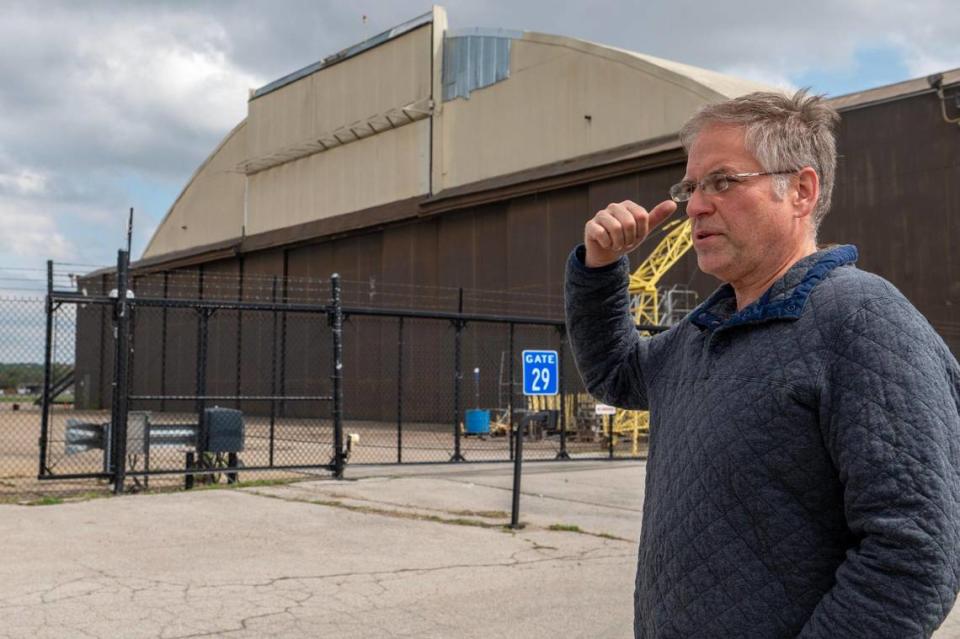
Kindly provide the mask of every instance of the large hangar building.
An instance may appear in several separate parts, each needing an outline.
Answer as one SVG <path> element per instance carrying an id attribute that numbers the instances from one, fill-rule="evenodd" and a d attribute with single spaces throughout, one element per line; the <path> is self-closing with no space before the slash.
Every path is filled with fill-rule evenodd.
<path id="1" fill-rule="evenodd" d="M 564 259 L 590 211 L 611 198 L 633 194 L 645 201 L 662 199 L 683 158 L 675 133 L 700 105 L 763 88 L 758 84 L 651 57 L 559 36 L 483 29 L 448 32 L 442 8 L 427 14 L 252 92 L 247 118 L 234 129 L 195 174 L 154 235 L 136 268 L 153 270 L 209 265 L 252 271 L 324 277 L 337 270 L 347 279 L 518 291 L 557 293 Z"/>
<path id="2" fill-rule="evenodd" d="M 470 312 L 560 316 L 563 264 L 589 216 L 612 201 L 660 202 L 684 173 L 685 156 L 676 132 L 700 105 L 770 87 L 695 67 L 567 37 L 499 29 L 448 30 L 444 9 L 436 9 L 250 93 L 247 115 L 198 168 L 133 267 L 136 283 L 170 295 L 169 284 L 176 275 L 178 296 L 250 298 L 272 276 L 285 283 L 284 298 L 326 302 L 295 282 L 320 281 L 337 271 L 347 283 L 367 283 L 372 304 L 375 290 L 395 292 L 376 303 L 414 308 L 424 301 L 412 291 L 457 289 L 503 293 L 469 298 Z M 960 128 L 946 121 L 957 115 L 950 97 L 960 81 L 960 70 L 943 73 L 944 102 L 925 78 L 834 99 L 843 116 L 838 140 L 841 154 L 832 211 L 821 229 L 821 242 L 854 242 L 861 250 L 860 266 L 889 278 L 923 311 L 956 353 L 960 352 L 960 272 L 950 250 L 960 234 Z M 81 318 L 78 340 L 78 403 L 109 406 L 110 339 L 85 339 L 109 331 L 109 318 Z M 185 317 L 183 335 L 174 339 L 176 319 L 164 317 L 162 350 L 145 359 L 167 362 L 166 369 L 142 374 L 163 379 L 193 378 L 194 321 Z M 239 338 L 222 363 L 225 389 L 249 388 L 267 360 L 249 341 L 253 329 L 237 319 Z M 717 283 L 698 272 L 692 251 L 663 280 L 707 295 Z M 539 310 L 522 304 L 523 295 L 543 301 Z M 160 334 L 157 318 L 137 329 Z M 372 380 L 366 396 L 378 391 Z"/>

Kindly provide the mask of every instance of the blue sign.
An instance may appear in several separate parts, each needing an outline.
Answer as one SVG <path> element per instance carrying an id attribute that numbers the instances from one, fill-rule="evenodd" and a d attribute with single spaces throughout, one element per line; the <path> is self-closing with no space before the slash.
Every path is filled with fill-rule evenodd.
<path id="1" fill-rule="evenodd" d="M 523 395 L 558 395 L 558 356 L 557 351 L 539 350 L 523 350 L 522 354 L 523 374 Z"/>

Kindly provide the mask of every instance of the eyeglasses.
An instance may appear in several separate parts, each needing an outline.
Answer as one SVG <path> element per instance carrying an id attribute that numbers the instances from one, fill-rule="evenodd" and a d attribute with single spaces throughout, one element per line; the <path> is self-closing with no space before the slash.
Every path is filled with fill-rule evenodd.
<path id="1" fill-rule="evenodd" d="M 685 180 L 673 185 L 670 189 L 669 194 L 672 200 L 678 203 L 690 200 L 696 189 L 700 188 L 705 195 L 713 195 L 727 190 L 731 183 L 738 183 L 747 178 L 772 175 L 782 175 L 796 173 L 796 170 L 787 170 L 783 171 L 763 172 L 754 172 L 733 174 L 711 173 L 699 181 Z"/>

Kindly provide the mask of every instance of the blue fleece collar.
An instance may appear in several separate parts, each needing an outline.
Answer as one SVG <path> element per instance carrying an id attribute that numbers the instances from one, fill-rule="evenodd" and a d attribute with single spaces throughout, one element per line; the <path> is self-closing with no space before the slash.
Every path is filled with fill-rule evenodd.
<path id="1" fill-rule="evenodd" d="M 817 260 L 806 271 L 802 278 L 789 295 L 777 295 L 775 300 L 773 292 L 783 287 L 784 280 L 790 276 L 789 272 L 762 295 L 759 299 L 725 320 L 711 311 L 722 301 L 735 296 L 732 286 L 725 284 L 712 294 L 707 300 L 691 313 L 690 321 L 699 328 L 714 330 L 721 327 L 727 327 L 750 323 L 757 323 L 773 319 L 795 319 L 799 318 L 808 297 L 815 286 L 831 271 L 836 267 L 855 262 L 858 257 L 858 251 L 854 245 L 843 245 L 818 252 L 813 257 Z M 802 261 L 792 268 L 804 267 Z"/>

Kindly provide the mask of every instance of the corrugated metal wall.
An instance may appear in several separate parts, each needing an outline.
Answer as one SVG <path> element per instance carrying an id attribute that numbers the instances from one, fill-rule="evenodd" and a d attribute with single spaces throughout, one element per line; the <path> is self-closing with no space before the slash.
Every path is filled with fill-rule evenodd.
<path id="1" fill-rule="evenodd" d="M 952 253 L 960 238 L 960 128 L 942 121 L 938 99 L 932 93 L 845 112 L 839 138 L 840 158 L 833 210 L 824 221 L 820 238 L 824 242 L 854 242 L 860 249 L 859 267 L 877 273 L 894 283 L 929 320 L 945 339 L 955 354 L 960 354 L 960 263 Z"/>

